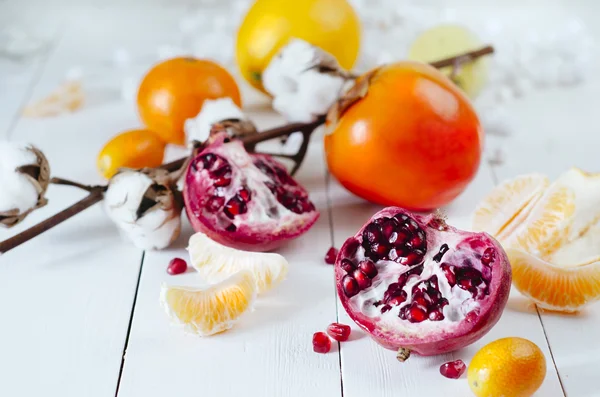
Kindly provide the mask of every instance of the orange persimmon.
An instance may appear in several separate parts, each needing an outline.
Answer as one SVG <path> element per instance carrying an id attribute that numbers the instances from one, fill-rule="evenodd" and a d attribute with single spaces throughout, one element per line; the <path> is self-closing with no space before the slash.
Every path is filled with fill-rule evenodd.
<path id="1" fill-rule="evenodd" d="M 483 132 L 479 120 L 469 99 L 453 82 L 436 69 L 426 64 L 407 61 L 379 67 L 361 76 L 345 96 L 330 111 L 327 118 L 324 142 L 329 170 L 343 186 L 355 194 L 370 201 L 384 205 L 395 205 L 414 210 L 430 210 L 447 204 L 459 195 L 476 175 L 481 159 Z"/>

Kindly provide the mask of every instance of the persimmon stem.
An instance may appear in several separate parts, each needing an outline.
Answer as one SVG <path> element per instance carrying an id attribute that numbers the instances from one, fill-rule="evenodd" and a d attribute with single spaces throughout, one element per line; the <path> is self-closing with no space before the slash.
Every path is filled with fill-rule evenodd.
<path id="1" fill-rule="evenodd" d="M 50 182 L 57 185 L 71 186 L 90 192 L 86 197 L 60 212 L 30 228 L 0 243 L 0 255 L 26 242 L 59 224 L 97 203 L 103 199 L 107 186 L 91 186 L 61 178 L 53 177 Z M 326 115 L 320 115 L 313 122 L 305 123 L 291 123 L 259 133 L 247 135 L 239 138 L 249 152 L 254 152 L 255 146 L 259 143 L 280 137 L 287 136 L 295 132 L 303 133 L 303 142 L 299 151 L 296 155 L 286 155 L 285 157 L 296 162 L 291 172 L 292 176 L 300 165 L 307 151 L 310 136 L 315 129 L 325 123 Z M 489 54 L 493 54 L 494 50 L 492 46 L 487 46 L 480 49 L 430 63 L 434 67 L 439 68 L 459 65 Z M 170 172 L 174 172 L 181 169 L 191 157 L 187 156 L 162 165 L 159 167 Z M 404 355 L 399 354 L 399 360 Z M 356 77 L 352 73 L 348 76 Z"/>

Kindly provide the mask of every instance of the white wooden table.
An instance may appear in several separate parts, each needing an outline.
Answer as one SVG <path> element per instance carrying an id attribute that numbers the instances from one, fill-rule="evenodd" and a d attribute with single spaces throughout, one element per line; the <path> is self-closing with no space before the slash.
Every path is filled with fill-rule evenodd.
<path id="1" fill-rule="evenodd" d="M 322 216 L 311 231 L 281 250 L 292 266 L 285 284 L 260 299 L 255 312 L 245 317 L 232 331 L 205 339 L 190 337 L 170 325 L 158 302 L 160 282 L 194 283 L 194 272 L 173 278 L 165 272 L 168 261 L 175 256 L 187 257 L 184 248 L 192 231 L 188 225 L 174 247 L 161 252 L 143 252 L 122 241 L 98 205 L 0 258 L 0 396 L 120 396 L 325 396 L 471 396 L 466 380 L 447 380 L 438 373 L 439 364 L 460 357 L 467 363 L 480 346 L 503 336 L 523 336 L 539 345 L 547 357 L 548 374 L 537 396 L 600 397 L 597 383 L 600 373 L 600 303 L 574 316 L 541 313 L 514 289 L 499 324 L 478 343 L 452 354 L 426 358 L 414 357 L 404 364 L 397 363 L 393 352 L 381 348 L 354 325 L 336 300 L 331 267 L 323 264 L 323 255 L 331 245 L 339 246 L 379 208 L 352 196 L 328 175 L 322 157 L 322 144 L 314 141 L 310 149 L 311 161 L 306 161 L 297 178 L 308 188 Z M 94 7 L 89 0 L 61 6 L 15 0 L 0 0 L 0 26 L 17 22 L 34 27 L 49 40 L 49 49 L 29 63 L 14 63 L 0 58 L 0 139 L 28 141 L 40 146 L 50 160 L 53 174 L 88 183 L 99 183 L 94 160 L 103 143 L 117 132 L 140 125 L 133 106 L 119 99 L 119 78 L 109 63 L 115 47 L 140 48 L 150 54 L 158 44 L 172 35 L 179 17 L 187 11 L 187 4 L 164 5 L 104 3 Z M 523 172 L 540 171 L 554 177 L 573 165 L 599 173 L 600 138 L 597 115 L 600 108 L 600 77 L 596 76 L 579 87 L 537 92 L 512 103 L 508 109 L 519 120 L 511 136 L 492 142 L 506 154 L 504 165 L 483 164 L 475 181 L 446 211 L 455 226 L 468 228 L 473 207 L 497 182 Z M 82 111 L 61 117 L 35 120 L 19 117 L 24 104 L 48 93 L 75 64 L 83 69 L 88 101 Z M 50 205 L 32 214 L 26 222 L 9 231 L 0 231 L 0 240 L 13 235 L 78 200 L 83 194 L 69 187 L 49 187 Z M 325 355 L 312 353 L 311 335 L 336 320 L 353 325 L 353 338 Z M 261 129 L 276 125 L 283 121 L 245 88 L 246 105 Z M 571 5 L 593 26 L 597 25 L 590 0 Z"/>

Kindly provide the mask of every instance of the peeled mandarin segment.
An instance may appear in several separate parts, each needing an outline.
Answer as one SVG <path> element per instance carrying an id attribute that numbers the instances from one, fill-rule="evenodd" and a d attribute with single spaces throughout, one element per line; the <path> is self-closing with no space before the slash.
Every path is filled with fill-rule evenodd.
<path id="1" fill-rule="evenodd" d="M 209 336 L 230 329 L 243 313 L 247 311 L 252 305 L 256 294 L 254 276 L 248 271 L 242 271 L 219 283 L 205 288 L 176 287 L 162 286 L 160 299 L 162 305 L 170 317 L 188 331 L 201 336 Z"/>
<path id="2" fill-rule="evenodd" d="M 600 222 L 600 173 L 592 174 L 581 170 L 577 168 L 572 168 L 561 175 L 556 182 L 568 187 L 575 193 L 575 205 L 576 209 L 574 218 L 569 233 L 568 240 L 573 241 L 588 233 L 592 227 Z"/>
<path id="3" fill-rule="evenodd" d="M 546 176 L 539 174 L 526 174 L 504 182 L 495 187 L 490 193 L 479 205 L 474 214 L 473 221 L 473 229 L 476 231 L 485 231 L 498 238 L 506 230 L 512 230 L 516 224 L 527 216 L 535 202 L 542 196 L 544 191 L 549 186 L 549 181 Z"/>
<path id="4" fill-rule="evenodd" d="M 600 299 L 600 258 L 595 262 L 575 267 L 562 267 L 556 266 L 521 250 L 509 249 L 507 253 L 511 263 L 513 274 L 513 282 L 515 286 L 521 293 L 535 301 L 540 307 L 552 310 L 569 312 L 576 311 L 585 305 L 596 300 Z"/>
<path id="5" fill-rule="evenodd" d="M 286 276 L 288 269 L 288 263 L 283 256 L 273 253 L 252 252 L 234 249 L 215 242 L 203 233 L 196 233 L 190 239 L 188 247 L 192 265 L 202 277 L 211 282 L 216 281 L 242 270 L 247 270 L 252 273 L 256 281 L 256 285 L 259 293 L 265 292 L 281 282 Z"/>
<path id="6" fill-rule="evenodd" d="M 552 253 L 548 260 L 555 265 L 563 267 L 575 267 L 596 262 L 600 256 L 600 222 L 585 229 L 584 233 L 578 237 L 562 246 Z"/>
<path id="7" fill-rule="evenodd" d="M 518 248 L 544 258 L 546 258 L 553 252 L 566 242 L 568 234 L 568 229 L 573 219 L 575 211 L 575 196 L 572 190 L 555 182 L 546 192 L 536 205 L 520 227 L 513 233 L 513 237 L 507 242 L 506 247 Z"/>

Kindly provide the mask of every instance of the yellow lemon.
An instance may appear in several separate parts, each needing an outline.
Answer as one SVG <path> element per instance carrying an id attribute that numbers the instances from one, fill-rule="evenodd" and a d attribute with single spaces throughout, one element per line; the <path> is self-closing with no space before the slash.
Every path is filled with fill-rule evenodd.
<path id="1" fill-rule="evenodd" d="M 541 386 L 546 374 L 546 360 L 538 346 L 529 340 L 517 337 L 509 337 L 497 340 L 486 345 L 479 350 L 472 359 L 468 369 L 468 382 L 474 394 L 479 397 L 530 397 Z"/>
<path id="2" fill-rule="evenodd" d="M 238 31 L 236 45 L 236 60 L 242 76 L 254 87 L 265 92 L 261 80 L 262 73 L 278 50 L 292 38 L 302 39 L 332 54 L 344 69 L 351 69 L 358 57 L 360 42 L 360 21 L 350 4 L 345 0 L 257 0 L 246 15 Z"/>

